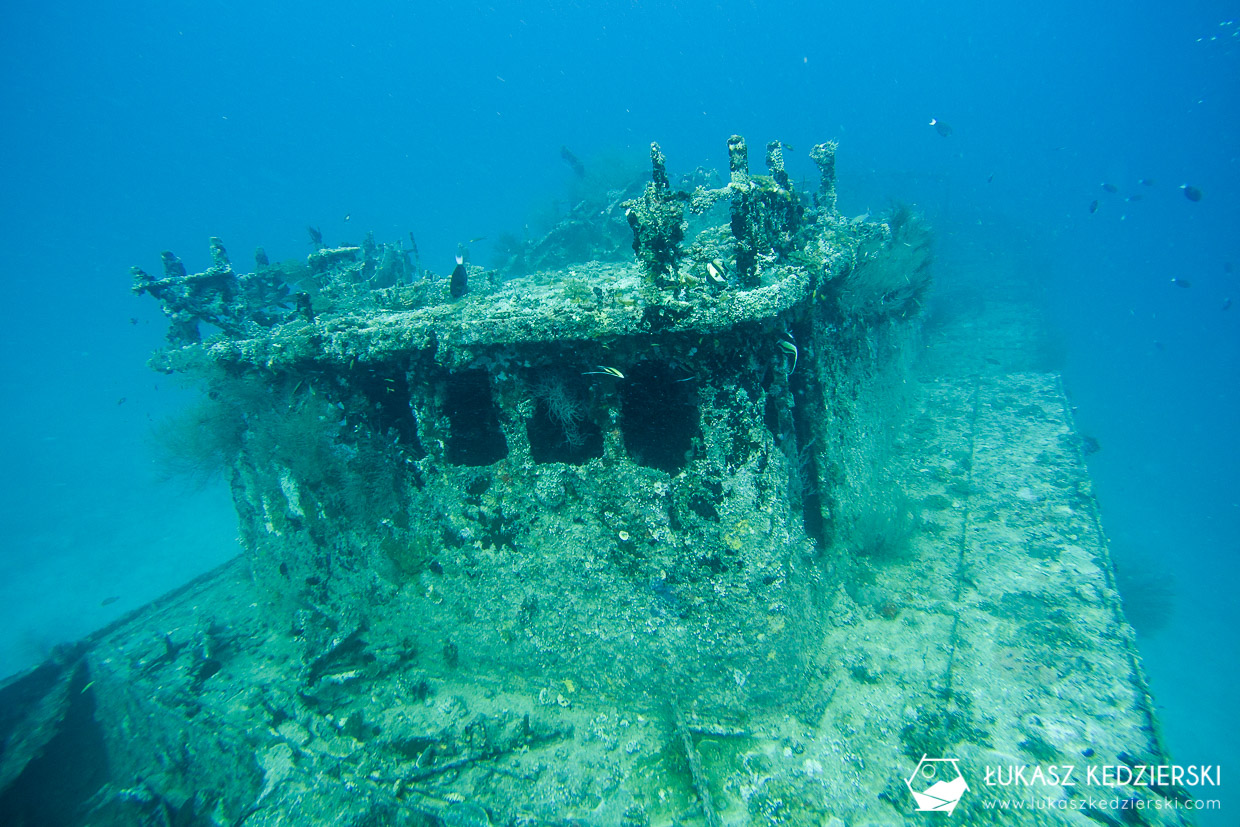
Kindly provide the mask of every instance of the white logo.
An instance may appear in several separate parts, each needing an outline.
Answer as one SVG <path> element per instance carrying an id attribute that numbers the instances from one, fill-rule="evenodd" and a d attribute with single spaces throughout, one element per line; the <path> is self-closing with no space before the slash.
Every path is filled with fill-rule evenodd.
<path id="1" fill-rule="evenodd" d="M 969 788 L 958 767 L 958 760 L 953 758 L 940 758 L 930 759 L 924 754 L 906 783 L 916 803 L 918 811 L 944 812 L 951 814 L 961 797 Z"/>

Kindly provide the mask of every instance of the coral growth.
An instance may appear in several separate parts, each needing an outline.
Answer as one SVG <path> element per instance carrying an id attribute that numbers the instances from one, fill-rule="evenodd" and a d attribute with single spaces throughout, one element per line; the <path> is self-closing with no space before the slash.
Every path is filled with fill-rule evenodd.
<path id="1" fill-rule="evenodd" d="M 838 286 L 838 296 L 842 310 L 849 315 L 895 314 L 905 316 L 920 310 L 923 297 L 930 284 L 930 267 L 932 263 L 932 237 L 929 228 L 907 205 L 896 204 L 884 223 L 889 233 L 875 234 L 858 248 L 854 264 Z"/>
<path id="2" fill-rule="evenodd" d="M 138 295 L 149 293 L 160 301 L 171 322 L 168 334 L 169 342 L 175 345 L 196 343 L 200 340 L 199 323 L 205 322 L 233 335 L 242 333 L 250 325 L 269 327 L 287 315 L 289 289 L 270 269 L 261 267 L 258 272 L 239 276 L 234 272 L 221 241 L 213 237 L 210 241 L 212 266 L 203 273 L 188 274 L 180 259 L 167 250 L 162 254 L 164 277 L 159 280 L 135 266 L 131 270 L 134 281 L 133 290 Z"/>
<path id="3" fill-rule="evenodd" d="M 572 448 L 580 448 L 585 442 L 581 427 L 585 419 L 585 406 L 582 400 L 572 392 L 560 376 L 549 376 L 540 381 L 533 389 L 533 394 L 536 399 L 542 402 L 548 415 L 562 429 L 565 441 Z"/>
<path id="4" fill-rule="evenodd" d="M 195 485 L 204 485 L 228 466 L 239 452 L 245 427 L 242 411 L 230 402 L 206 397 L 201 402 L 178 414 L 159 422 L 154 428 L 152 434 L 157 449 L 156 462 L 159 474 L 164 480 L 181 479 Z"/>
<path id="5" fill-rule="evenodd" d="M 687 225 L 684 219 L 684 202 L 688 199 L 685 193 L 671 190 L 667 175 L 665 158 L 657 143 L 651 143 L 652 179 L 641 198 L 625 202 L 626 216 L 633 233 L 633 250 L 652 280 L 659 286 L 668 286 L 674 283 L 677 267 L 682 255 L 680 245 L 684 238 Z"/>
<path id="6" fill-rule="evenodd" d="M 782 144 L 773 141 L 768 147 L 767 162 L 770 176 L 750 176 L 747 164 L 747 152 L 743 138 L 733 135 L 728 142 L 732 178 L 731 229 L 735 244 L 735 270 L 743 286 L 758 286 L 757 268 L 759 258 L 772 255 L 783 260 L 798 247 L 797 236 L 805 210 L 793 190 L 783 165 Z"/>

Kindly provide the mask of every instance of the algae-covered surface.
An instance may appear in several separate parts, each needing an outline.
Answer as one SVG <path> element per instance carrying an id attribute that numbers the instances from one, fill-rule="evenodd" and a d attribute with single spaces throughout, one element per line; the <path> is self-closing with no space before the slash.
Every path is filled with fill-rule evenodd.
<path id="1" fill-rule="evenodd" d="M 546 239 L 525 251 L 508 275 L 460 264 L 450 277 L 421 271 L 403 246 L 382 244 L 316 250 L 307 261 L 236 272 L 218 240 L 209 271 L 191 275 L 168 253 L 161 279 L 136 270 L 136 288 L 161 300 L 172 326 L 154 367 L 197 377 L 207 400 L 191 421 L 201 455 L 226 464 L 246 554 L 61 653 L 38 670 L 6 683 L 0 807 L 21 817 L 55 808 L 77 824 L 844 825 L 917 823 L 930 800 L 960 824 L 1029 823 L 1180 824 L 1178 783 L 1143 784 L 1117 772 L 1167 764 L 1060 378 L 1037 370 L 1037 324 L 1000 282 L 978 308 L 922 329 L 922 302 L 929 285 L 929 232 L 904 210 L 876 222 L 837 214 L 832 143 L 814 147 L 822 179 L 815 193 L 799 193 L 784 174 L 778 141 L 767 146 L 767 176 L 749 173 L 743 140 L 732 137 L 728 186 L 675 191 L 654 145 L 651 180 L 591 223 L 571 219 L 548 238 L 588 236 L 595 251 L 620 227 L 634 242 L 624 261 L 555 262 Z"/>
<path id="2" fill-rule="evenodd" d="M 552 674 L 538 687 L 430 674 L 404 649 L 372 640 L 365 631 L 321 641 L 272 621 L 241 560 L 95 641 L 87 657 L 100 721 L 126 721 L 128 737 L 105 731 L 115 774 L 149 772 L 152 751 L 181 757 L 145 782 L 180 808 L 211 804 L 217 822 L 269 824 L 334 815 L 343 823 L 424 818 L 452 824 L 832 824 L 900 824 L 912 812 L 905 781 L 923 754 L 950 754 L 965 766 L 1104 765 L 1162 762 L 1128 627 L 1120 613 L 1078 449 L 1055 376 L 1017 373 L 984 378 L 923 380 L 900 451 L 919 525 L 907 549 L 835 594 L 826 628 L 814 646 L 817 668 L 796 703 L 781 711 L 756 707 L 724 720 L 698 718 L 674 707 L 633 709 L 605 701 Z M 962 823 L 1111 823 L 1089 806 L 1086 787 L 996 791 L 971 774 L 971 790 L 951 817 Z M 1053 799 L 1080 809 L 996 814 L 986 806 L 1001 800 Z M 1146 802 L 1175 792 L 1126 787 L 1117 794 Z M 104 811 L 135 812 L 142 804 L 117 792 Z M 203 790 L 225 795 L 207 802 Z"/>

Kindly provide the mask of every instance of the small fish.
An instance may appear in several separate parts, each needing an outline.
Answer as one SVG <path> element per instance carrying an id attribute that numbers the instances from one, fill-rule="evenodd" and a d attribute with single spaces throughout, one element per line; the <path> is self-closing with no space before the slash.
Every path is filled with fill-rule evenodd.
<path id="1" fill-rule="evenodd" d="M 707 263 L 707 273 L 710 279 L 717 284 L 723 285 L 727 283 L 724 274 L 724 268 L 721 261 L 717 260 Z"/>
<path id="2" fill-rule="evenodd" d="M 110 596 L 105 598 L 101 602 L 100 606 L 107 606 L 119 601 L 120 597 L 118 596 Z"/>
<path id="3" fill-rule="evenodd" d="M 1142 200 L 1144 196 L 1140 192 L 1126 197 L 1125 201 L 1130 202 L 1136 202 Z"/>
<path id="4" fill-rule="evenodd" d="M 1232 300 L 1229 296 L 1223 300 L 1222 307 L 1222 311 L 1227 311 L 1232 305 Z"/>
<path id="5" fill-rule="evenodd" d="M 139 319 L 135 317 L 130 317 L 130 323 L 135 326 L 139 324 Z"/>
<path id="6" fill-rule="evenodd" d="M 117 402 L 117 406 L 122 405 L 127 401 L 127 397 L 120 397 Z"/>
<path id="7" fill-rule="evenodd" d="M 1191 282 L 1185 279 L 1177 278 L 1173 277 L 1171 280 L 1172 284 L 1178 287 L 1185 288 L 1191 288 Z"/>
<path id="8" fill-rule="evenodd" d="M 1096 213 L 1099 207 L 1099 202 L 1096 198 L 1089 206 L 1089 211 L 1091 214 Z"/>
<path id="9" fill-rule="evenodd" d="M 619 379 L 624 379 L 625 377 L 623 373 L 618 369 L 614 367 L 604 366 L 598 366 L 599 370 L 585 372 L 581 375 L 604 375 Z"/>
<path id="10" fill-rule="evenodd" d="M 779 340 L 776 345 L 784 352 L 792 357 L 791 365 L 788 371 L 789 375 L 793 373 L 797 364 L 799 353 L 798 349 L 792 341 L 786 340 Z"/>
<path id="11" fill-rule="evenodd" d="M 988 176 L 987 181 L 988 185 L 989 183 L 993 182 L 994 177 L 994 173 L 992 173 Z"/>
<path id="12" fill-rule="evenodd" d="M 346 214 L 343 220 L 346 222 L 350 221 L 351 217 L 351 214 Z"/>
<path id="13" fill-rule="evenodd" d="M 467 270 L 464 264 L 464 256 L 459 254 L 455 257 L 456 265 L 451 275 L 450 288 L 450 294 L 453 299 L 459 299 L 468 293 L 468 275 Z"/>
<path id="14" fill-rule="evenodd" d="M 1186 198 L 1191 201 L 1198 202 L 1202 200 L 1203 196 L 1202 190 L 1194 186 L 1183 184 L 1181 188 Z"/>
<path id="15" fill-rule="evenodd" d="M 1138 179 L 1138 183 L 1145 186 L 1149 187 L 1155 185 L 1155 180 L 1146 178 L 1142 178 Z"/>
<path id="16" fill-rule="evenodd" d="M 943 137 L 948 137 L 954 132 L 951 126 L 933 117 L 929 124 L 929 125 L 933 126 L 938 134 Z"/>
<path id="17" fill-rule="evenodd" d="M 1104 182 L 1100 185 L 1105 192 L 1113 194 L 1119 192 L 1118 187 L 1112 184 Z"/>

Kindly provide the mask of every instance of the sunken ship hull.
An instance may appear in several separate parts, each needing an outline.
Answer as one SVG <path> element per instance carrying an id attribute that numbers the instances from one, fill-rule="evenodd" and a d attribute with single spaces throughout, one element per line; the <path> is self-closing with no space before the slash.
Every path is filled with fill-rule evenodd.
<path id="1" fill-rule="evenodd" d="M 744 140 L 731 139 L 728 183 L 673 189 L 657 144 L 649 184 L 580 210 L 544 240 L 515 251 L 506 271 L 472 268 L 436 279 L 400 244 L 320 247 L 307 259 L 237 273 L 217 239 L 210 270 L 192 275 L 169 253 L 160 278 L 135 269 L 135 289 L 160 299 L 170 319 L 169 343 L 153 366 L 198 378 L 206 393 L 185 424 L 184 451 L 227 468 L 245 555 L 1 685 L 0 811 L 11 823 L 233 825 L 661 825 L 901 823 L 918 817 L 915 782 L 928 756 L 956 762 L 974 787 L 958 804 L 963 823 L 991 823 L 979 768 L 1044 763 L 1166 764 L 1129 625 L 1124 621 L 1079 445 L 1058 379 L 1033 365 L 1028 311 L 996 285 L 981 314 L 922 331 L 930 254 L 928 230 L 900 209 L 882 223 L 838 215 L 832 143 L 812 150 L 822 177 L 814 193 L 797 193 L 783 168 L 781 143 L 767 145 L 767 175 L 751 174 Z M 1004 790 L 1031 805 L 1004 811 L 1011 823 L 1092 823 L 1080 790 L 1059 789 L 1069 807 L 1035 809 L 1043 790 Z M 1180 824 L 1174 789 L 1128 788 L 1156 824 Z"/>

